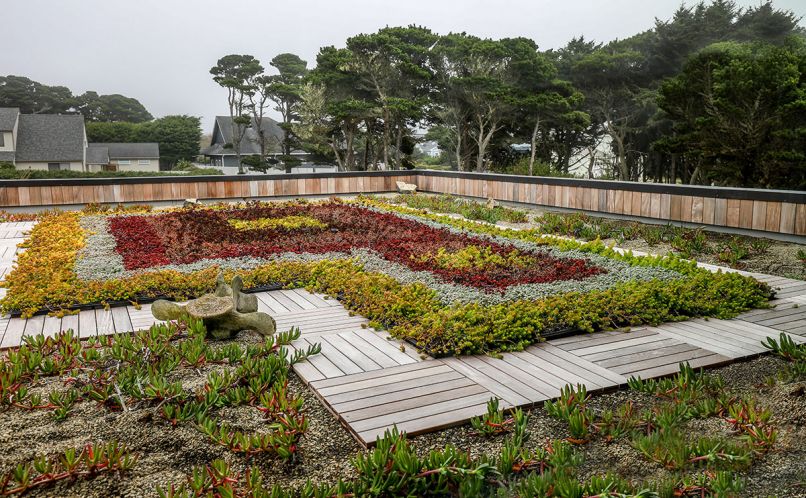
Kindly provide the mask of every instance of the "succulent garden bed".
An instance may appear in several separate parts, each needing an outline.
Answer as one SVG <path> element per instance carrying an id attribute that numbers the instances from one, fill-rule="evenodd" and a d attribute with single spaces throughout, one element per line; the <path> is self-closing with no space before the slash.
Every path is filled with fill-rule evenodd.
<path id="1" fill-rule="evenodd" d="M 629 390 L 589 396 L 579 387 L 568 386 L 559 400 L 528 412 L 503 413 L 495 409 L 466 425 L 407 440 L 394 432 L 370 451 L 361 449 L 296 377 L 289 365 L 316 353 L 316 348 L 294 356 L 285 348 L 294 332 L 269 341 L 247 332 L 233 340 L 209 343 L 198 322 L 161 325 L 137 334 L 82 341 L 68 334 L 30 338 L 23 347 L 4 353 L 0 375 L 0 437 L 4 450 L 0 456 L 0 495 L 53 496 L 200 497 L 483 496 L 731 497 L 750 496 L 803 496 L 804 449 L 806 401 L 804 394 L 806 347 L 778 342 L 769 344 L 778 354 L 724 367 L 707 374 L 684 368 L 677 377 L 655 382 L 631 381 Z"/>
<path id="2" fill-rule="evenodd" d="M 373 324 L 417 345 L 432 355 L 463 354 L 521 349 L 559 330 L 589 331 L 704 316 L 728 317 L 751 308 L 764 306 L 771 293 L 766 285 L 740 275 L 708 272 L 678 257 L 637 257 L 617 252 L 598 241 L 583 243 L 546 236 L 534 230 L 514 230 L 457 219 L 368 198 L 352 201 L 261 203 L 149 212 L 53 213 L 41 216 L 13 270 L 6 278 L 7 294 L 2 301 L 3 310 L 29 315 L 44 309 L 54 313 L 70 312 L 70 308 L 87 303 L 132 302 L 164 296 L 176 299 L 197 297 L 213 289 L 218 271 L 242 275 L 246 288 L 274 285 L 305 287 L 337 297 L 348 308 L 369 318 Z"/>

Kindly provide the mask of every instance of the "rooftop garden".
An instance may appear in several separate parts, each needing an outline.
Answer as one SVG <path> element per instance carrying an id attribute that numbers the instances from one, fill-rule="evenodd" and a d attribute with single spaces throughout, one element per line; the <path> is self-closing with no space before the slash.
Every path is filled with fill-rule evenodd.
<path id="1" fill-rule="evenodd" d="M 354 201 L 259 203 L 165 210 L 60 212 L 42 214 L 5 284 L 9 291 L 0 303 L 2 310 L 27 316 L 37 312 L 68 313 L 87 303 L 137 302 L 156 298 L 187 299 L 213 290 L 218 270 L 242 276 L 247 288 L 271 286 L 304 287 L 338 298 L 345 307 L 372 320 L 374 325 L 416 345 L 422 351 L 435 356 L 517 350 L 560 332 L 583 332 L 685 319 L 696 316 L 730 317 L 742 311 L 763 306 L 772 293 L 766 285 L 735 273 L 711 273 L 674 254 L 662 257 L 633 255 L 616 251 L 600 241 L 583 242 L 547 236 L 538 229 L 515 230 L 451 217 L 363 196 Z"/>
<path id="2" fill-rule="evenodd" d="M 0 496 L 309 497 L 376 496 L 661 497 L 795 495 L 804 487 L 801 473 L 806 349 L 780 336 L 766 342 L 772 354 L 705 373 L 683 365 L 678 376 L 659 380 L 631 379 L 627 390 L 590 395 L 583 386 L 567 385 L 559 399 L 528 411 L 502 409 L 493 398 L 486 414 L 466 425 L 412 438 L 391 430 L 370 450 L 362 449 L 290 367 L 320 353 L 317 344 L 300 351 L 289 346 L 300 334 L 295 328 L 269 338 L 245 331 L 234 340 L 209 341 L 202 323 L 183 319 L 131 334 L 79 340 L 74 332 L 26 338 L 22 346 L 0 353 L 0 434 L 6 450 L 0 458 Z M 451 198 L 411 197 L 211 205 L 169 209 L 88 206 L 83 212 L 43 212 L 5 282 L 4 312 L 68 314 L 89 303 L 138 303 L 161 297 L 184 299 L 214 290 L 218 271 L 242 277 L 247 288 L 303 287 L 337 298 L 347 309 L 371 319 L 373 325 L 433 356 L 499 353 L 521 349 L 559 333 L 587 332 L 699 317 L 725 317 L 766 305 L 773 292 L 767 285 L 739 274 L 701 270 L 678 249 L 663 256 L 639 256 L 612 248 L 610 242 L 648 241 L 642 227 L 634 238 L 623 235 L 632 224 L 612 222 L 609 233 L 580 233 L 580 227 L 599 227 L 610 222 L 574 215 L 539 214 Z M 726 239 L 706 233 L 705 246 L 716 246 Z M 679 229 L 678 235 L 686 239 L 697 230 Z"/>

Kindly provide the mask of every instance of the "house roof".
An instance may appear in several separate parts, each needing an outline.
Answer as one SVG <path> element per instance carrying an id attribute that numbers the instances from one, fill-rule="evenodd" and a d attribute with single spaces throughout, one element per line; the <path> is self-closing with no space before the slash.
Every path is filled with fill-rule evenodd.
<path id="1" fill-rule="evenodd" d="M 232 143 L 232 119 L 228 116 L 216 116 L 212 139 L 216 140 L 219 135 L 216 130 L 220 132 L 223 142 L 219 141 L 215 142 L 201 152 L 205 155 L 225 155 L 234 154 L 234 149 L 228 148 L 223 148 L 225 144 Z M 259 136 L 257 130 L 257 121 L 253 118 L 252 125 L 245 130 L 240 149 L 242 155 L 259 154 L 260 150 Z M 264 116 L 261 127 L 267 139 L 267 144 L 272 144 L 276 145 L 282 142 L 285 136 L 285 133 L 275 120 Z"/>
<path id="2" fill-rule="evenodd" d="M 83 115 L 28 114 L 20 114 L 16 150 L 16 162 L 30 162 L 84 161 L 85 132 Z"/>
<path id="3" fill-rule="evenodd" d="M 109 163 L 109 151 L 108 147 L 99 145 L 95 145 L 91 144 L 87 149 L 86 154 L 86 163 L 96 165 L 105 165 Z"/>
<path id="4" fill-rule="evenodd" d="M 12 131 L 16 122 L 19 112 L 19 108 L 6 108 L 0 107 L 0 131 Z"/>
<path id="5" fill-rule="evenodd" d="M 159 147 L 158 143 L 89 143 L 90 148 L 99 147 L 107 147 L 109 159 L 159 159 Z"/>
<path id="6" fill-rule="evenodd" d="M 13 151 L 0 151 L 0 162 L 12 162 L 12 164 L 15 160 L 15 152 Z"/>

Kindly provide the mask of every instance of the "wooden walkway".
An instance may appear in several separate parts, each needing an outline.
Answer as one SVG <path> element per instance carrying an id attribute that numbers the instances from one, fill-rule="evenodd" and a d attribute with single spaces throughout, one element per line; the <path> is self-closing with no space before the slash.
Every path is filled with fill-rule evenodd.
<path id="1" fill-rule="evenodd" d="M 438 359 L 422 356 L 410 346 L 369 328 L 367 319 L 349 313 L 337 301 L 300 289 L 256 293 L 260 309 L 276 317 L 279 331 L 299 326 L 303 336 L 294 344 L 295 348 L 320 343 L 322 353 L 294 366 L 295 371 L 360 443 L 370 447 L 383 432 L 394 425 L 413 436 L 466 422 L 469 418 L 485 413 L 488 399 L 498 397 L 502 407 L 528 407 L 558 396 L 561 388 L 568 383 L 584 383 L 589 391 L 606 390 L 623 386 L 631 376 L 656 377 L 677 373 L 679 363 L 685 361 L 693 367 L 711 367 L 766 352 L 760 341 L 787 332 L 796 342 L 806 342 L 806 282 L 765 275 L 751 274 L 779 289 L 774 309 L 750 311 L 732 320 L 698 319 L 630 330 L 571 336 L 534 345 L 521 352 L 505 353 L 500 360 L 481 355 Z M 90 310 L 62 318 L 38 316 L 25 320 L 0 316 L 0 348 L 18 347 L 24 334 L 51 334 L 71 328 L 82 337 L 140 330 L 154 323 L 149 304 L 138 309 L 130 306 L 103 310 Z M 0 268 L 9 268 L 26 225 L 0 226 Z M 713 270 L 717 267 L 700 265 Z"/>

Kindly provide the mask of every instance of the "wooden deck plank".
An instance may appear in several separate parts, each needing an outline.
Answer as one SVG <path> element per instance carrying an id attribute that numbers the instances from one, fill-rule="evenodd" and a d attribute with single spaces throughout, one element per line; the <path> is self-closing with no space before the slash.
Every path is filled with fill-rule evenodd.
<path id="1" fill-rule="evenodd" d="M 488 376 L 469 365 L 457 357 L 452 357 L 441 360 L 456 371 L 477 383 L 483 386 L 499 398 L 514 406 L 523 406 L 533 403 L 530 399 L 526 397 L 495 379 Z"/>
<path id="2" fill-rule="evenodd" d="M 363 337 L 354 331 L 349 331 L 337 334 L 353 346 L 363 352 L 370 357 L 382 368 L 388 368 L 400 365 L 396 361 L 382 350 L 364 339 Z M 395 351 L 395 348 L 388 344 L 388 340 L 384 342 Z"/>
<path id="3" fill-rule="evenodd" d="M 384 337 L 391 337 L 387 333 L 383 332 L 379 333 L 369 329 L 362 329 L 358 328 L 350 331 L 374 346 L 392 359 L 400 365 L 423 362 L 417 358 L 413 358 L 405 352 L 400 350 L 401 344 L 405 349 L 405 345 L 399 341 L 394 339 L 387 339 Z"/>
<path id="4" fill-rule="evenodd" d="M 640 377 L 643 379 L 672 375 L 679 372 L 679 365 L 669 364 L 629 373 L 630 377 Z M 731 358 L 714 353 L 714 354 L 697 358 L 687 362 L 692 368 L 709 367 L 717 366 L 731 362 Z"/>
<path id="5" fill-rule="evenodd" d="M 616 371 L 615 369 L 622 366 L 629 365 L 643 361 L 650 360 L 654 361 L 660 364 L 664 362 L 667 356 L 702 349 L 690 344 L 675 341 L 675 344 L 646 351 L 639 353 L 628 354 L 595 362 L 601 366 Z"/>
<path id="6" fill-rule="evenodd" d="M 365 372 L 361 374 L 352 375 L 347 378 L 339 378 L 322 380 L 315 383 L 315 388 L 321 392 L 322 389 L 352 383 L 358 381 L 375 379 L 425 369 L 431 369 L 444 366 L 443 360 L 435 360 L 427 362 L 421 362 L 401 365 L 380 371 L 375 371 Z M 441 371 L 447 371 L 449 370 L 441 367 Z"/>
<path id="7" fill-rule="evenodd" d="M 686 351 L 682 351 L 677 353 L 659 357 L 647 359 L 613 367 L 609 367 L 614 371 L 623 375 L 628 376 L 633 372 L 644 370 L 651 368 L 668 364 L 677 365 L 682 362 L 687 362 L 701 357 L 713 355 L 713 352 L 699 348 L 695 348 Z"/>
<path id="8" fill-rule="evenodd" d="M 287 298 L 299 306 L 302 310 L 314 310 L 318 308 L 311 302 L 292 290 L 286 289 L 282 289 L 284 290 L 274 291 Z"/>
<path id="9" fill-rule="evenodd" d="M 764 341 L 769 337 L 777 338 L 782 331 L 776 328 L 772 328 L 741 320 L 714 320 L 706 321 L 702 319 L 696 319 L 689 322 L 694 323 L 713 323 L 718 327 L 737 333 L 741 334 L 751 340 L 754 345 Z M 797 343 L 800 340 L 796 338 L 794 339 Z"/>
<path id="10" fill-rule="evenodd" d="M 627 332 L 619 331 L 615 334 L 601 335 L 598 333 L 593 333 L 586 336 L 587 340 L 574 343 L 560 345 L 561 349 L 581 355 L 588 354 L 587 352 L 580 353 L 579 351 L 600 346 L 606 346 L 601 350 L 606 350 L 608 346 L 619 347 L 621 342 L 626 341 L 638 341 L 648 337 L 652 338 L 658 336 L 654 332 L 644 329 L 637 331 L 633 331 Z M 550 341 L 556 346 L 554 340 Z"/>
<path id="11" fill-rule="evenodd" d="M 724 346 L 723 342 L 719 341 L 715 341 L 704 335 L 692 332 L 686 329 L 682 330 L 665 326 L 658 328 L 659 333 L 682 342 L 694 345 L 701 348 L 710 350 L 718 354 L 732 358 L 739 358 L 747 354 L 745 353 L 737 353 L 733 348 L 729 349 Z"/>
<path id="12" fill-rule="evenodd" d="M 678 322 L 671 324 L 666 324 L 662 327 L 673 329 L 679 333 L 686 335 L 692 339 L 691 343 L 696 340 L 707 341 L 711 344 L 722 348 L 728 351 L 733 351 L 736 357 L 751 356 L 760 352 L 761 344 L 747 339 L 716 326 L 706 327 L 695 324 L 688 324 L 684 322 Z M 707 349 L 713 350 L 712 348 L 705 346 L 701 346 Z"/>
<path id="13" fill-rule="evenodd" d="M 545 399 L 550 398 L 565 385 L 561 380 L 537 368 L 530 365 L 521 359 L 513 355 L 503 354 L 501 359 L 493 358 L 486 356 L 482 356 L 478 357 L 484 362 L 501 372 L 501 375 L 507 375 L 521 382 L 533 390 L 538 392 L 539 396 L 530 399 L 536 402 Z M 547 378 L 551 378 L 552 382 L 548 382 Z M 543 378 L 538 375 L 544 374 Z M 520 393 L 526 395 L 526 393 Z"/>
<path id="14" fill-rule="evenodd" d="M 549 398 L 550 394 L 545 394 L 529 385 L 529 379 L 522 380 L 522 377 L 508 372 L 512 368 L 503 363 L 499 369 L 497 364 L 490 363 L 486 361 L 491 359 L 485 356 L 467 356 L 460 358 L 462 362 L 472 367 L 477 371 L 491 379 L 493 379 L 524 398 L 530 403 L 535 403 Z"/>
<path id="15" fill-rule="evenodd" d="M 607 384 L 607 381 L 599 379 L 595 382 L 591 380 L 590 375 L 586 377 L 578 374 L 580 370 L 578 366 L 553 358 L 554 362 L 547 361 L 543 352 L 527 349 L 520 352 L 513 352 L 512 354 L 537 367 L 552 374 L 556 377 L 564 380 L 565 384 L 575 384 L 579 383 L 588 385 L 592 388 L 600 388 Z"/>
<path id="16" fill-rule="evenodd" d="M 344 373 L 339 367 L 335 365 L 327 355 L 323 354 L 317 354 L 308 358 L 309 362 L 316 367 L 317 370 L 323 374 L 326 378 L 339 377 L 344 375 Z M 303 340 L 307 341 L 309 345 L 313 345 L 317 341 L 309 341 L 303 337 Z"/>
<path id="17" fill-rule="evenodd" d="M 431 384 L 421 384 L 410 388 L 393 391 L 386 390 L 377 395 L 358 398 L 348 401 L 344 401 L 337 403 L 332 403 L 331 407 L 339 413 L 345 413 L 366 408 L 434 393 L 448 391 L 476 384 L 467 377 L 454 375 L 455 378 Z"/>
<path id="18" fill-rule="evenodd" d="M 412 436 L 424 433 L 438 430 L 462 424 L 472 417 L 483 415 L 486 411 L 486 401 L 481 403 L 463 408 L 437 414 L 403 422 L 399 422 L 395 424 L 399 431 L 404 432 Z M 387 427 L 364 431 L 357 433 L 358 437 L 367 445 L 373 445 L 377 438 L 383 435 Z"/>
<path id="19" fill-rule="evenodd" d="M 116 307 L 111 309 L 112 319 L 114 327 L 116 333 L 123 333 L 134 331 L 127 307 Z"/>
<path id="20" fill-rule="evenodd" d="M 584 357 L 590 355 L 604 352 L 617 351 L 628 347 L 653 343 L 664 340 L 664 338 L 655 332 L 649 332 L 647 334 L 634 338 L 620 340 L 600 343 L 600 344 L 568 351 L 576 355 Z"/>
<path id="21" fill-rule="evenodd" d="M 279 303 L 289 311 L 300 311 L 304 309 L 295 302 L 283 294 L 279 291 L 271 291 L 266 294 L 266 297 L 270 297 Z"/>
<path id="22" fill-rule="evenodd" d="M 370 357 L 359 350 L 350 344 L 337 334 L 335 335 L 322 336 L 319 340 L 328 342 L 332 347 L 341 353 L 360 369 L 361 372 L 366 371 L 377 370 L 382 367 Z"/>
<path id="23" fill-rule="evenodd" d="M 97 324 L 94 310 L 83 310 L 79 312 L 79 338 L 85 338 L 92 337 L 97 335 Z"/>
<path id="24" fill-rule="evenodd" d="M 295 288 L 291 291 L 296 293 L 319 309 L 326 309 L 332 307 L 330 303 L 326 300 L 319 296 L 304 289 Z"/>
<path id="25" fill-rule="evenodd" d="M 3 348 L 16 347 L 20 345 L 25 328 L 26 320 L 21 318 L 10 318 L 5 331 L 1 344 Z"/>
<path id="26" fill-rule="evenodd" d="M 632 355 L 676 345 L 683 344 L 675 339 L 663 338 L 661 340 L 649 343 L 640 344 L 620 349 L 591 354 L 583 356 L 584 359 L 599 364 L 604 361 L 622 358 L 626 356 Z"/>
<path id="27" fill-rule="evenodd" d="M 577 374 L 596 384 L 605 387 L 622 384 L 627 381 L 623 377 L 584 359 L 576 356 L 553 345 L 549 342 L 537 344 L 526 349 L 528 351 L 550 362 L 563 368 L 563 363 L 577 366 Z"/>
<path id="28" fill-rule="evenodd" d="M 446 413 L 481 404 L 486 404 L 492 395 L 485 390 L 484 392 L 456 399 L 433 403 L 426 405 L 372 418 L 360 420 L 349 425 L 358 433 L 365 432 L 369 430 L 390 427 L 394 424 L 398 425 L 404 422 L 415 420 L 425 417 Z"/>
<path id="29" fill-rule="evenodd" d="M 409 410 L 428 407 L 437 403 L 483 394 L 489 399 L 490 393 L 480 385 L 473 383 L 468 385 L 447 390 L 442 390 L 418 396 L 410 396 L 399 400 L 350 411 L 339 411 L 341 418 L 352 425 L 368 419 L 376 419 L 385 416 L 392 416 L 396 417 L 401 413 Z M 355 428 L 360 431 L 360 426 Z"/>
<path id="30" fill-rule="evenodd" d="M 54 337 L 62 330 L 61 323 L 61 318 L 57 317 L 49 316 L 45 316 L 43 325 L 42 330 L 43 335 L 47 337 Z"/>
<path id="31" fill-rule="evenodd" d="M 751 354 L 758 351 L 760 344 L 760 339 L 753 332 L 747 331 L 739 327 L 736 322 L 724 322 L 716 320 L 710 320 L 708 321 L 692 321 L 682 322 L 678 325 L 688 328 L 692 330 L 696 329 L 708 334 L 716 335 L 723 338 L 727 341 Z"/>
<path id="32" fill-rule="evenodd" d="M 284 306 L 278 301 L 268 292 L 254 293 L 260 303 L 261 302 L 272 310 L 272 315 L 277 314 L 277 315 L 291 312 L 288 308 Z"/>
<path id="33" fill-rule="evenodd" d="M 62 317 L 61 324 L 61 328 L 63 331 L 72 330 L 76 336 L 79 336 L 79 318 L 77 314 L 71 315 L 66 315 Z"/>
<path id="34" fill-rule="evenodd" d="M 35 336 L 42 333 L 44 328 L 45 316 L 43 315 L 37 315 L 30 318 L 25 322 L 25 326 L 24 330 L 23 335 L 28 336 Z"/>
<path id="35" fill-rule="evenodd" d="M 435 361 L 433 366 L 427 368 L 411 369 L 401 372 L 396 369 L 388 369 L 377 371 L 364 372 L 364 374 L 380 372 L 382 374 L 371 378 L 364 378 L 349 376 L 348 382 L 342 384 L 324 387 L 317 386 L 318 393 L 326 397 L 352 391 L 358 391 L 363 389 L 398 383 L 404 381 L 414 379 L 421 379 L 442 373 L 450 372 L 452 369 L 443 363 Z"/>
<path id="36" fill-rule="evenodd" d="M 371 402 L 371 399 L 379 396 L 403 392 L 420 387 L 427 388 L 432 385 L 453 381 L 464 378 L 462 374 L 449 368 L 435 374 L 424 370 L 420 376 L 415 371 L 413 376 L 404 377 L 402 376 L 385 383 L 369 383 L 362 385 L 360 389 L 348 390 L 334 394 L 323 395 L 324 399 L 332 406 L 355 402 Z M 379 380 L 386 381 L 387 377 Z"/>

